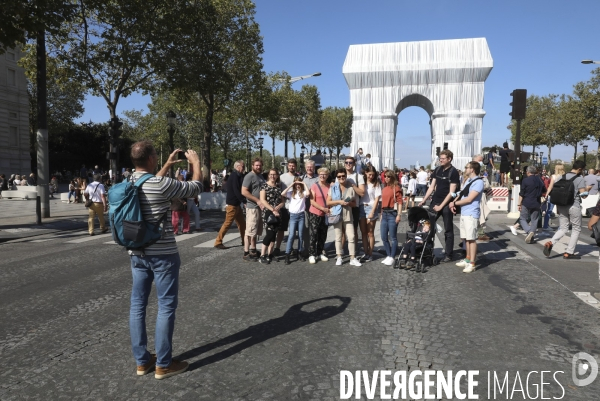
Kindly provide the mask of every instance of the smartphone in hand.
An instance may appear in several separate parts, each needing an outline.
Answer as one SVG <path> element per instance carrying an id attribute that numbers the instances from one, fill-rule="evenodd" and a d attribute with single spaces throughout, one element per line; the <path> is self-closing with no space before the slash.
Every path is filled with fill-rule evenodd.
<path id="1" fill-rule="evenodd" d="M 178 154 L 178 159 L 181 160 L 185 160 L 187 159 L 185 155 L 185 152 L 183 151 L 179 151 Z"/>
<path id="2" fill-rule="evenodd" d="M 345 202 L 350 202 L 351 200 L 350 196 L 349 198 L 348 196 L 345 200 Z"/>

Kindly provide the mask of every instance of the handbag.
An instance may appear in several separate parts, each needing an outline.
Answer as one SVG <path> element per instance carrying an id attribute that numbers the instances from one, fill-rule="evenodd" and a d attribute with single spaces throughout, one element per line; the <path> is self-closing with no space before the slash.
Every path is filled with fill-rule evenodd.
<path id="1" fill-rule="evenodd" d="M 334 225 L 338 223 L 341 219 L 343 211 L 343 208 L 341 212 L 339 214 L 331 216 L 328 216 L 326 220 L 327 221 L 327 225 Z M 348 192 L 349 188 L 347 188 L 344 195 L 342 196 L 342 200 L 345 199 L 346 196 Z"/>
<path id="2" fill-rule="evenodd" d="M 275 216 L 271 211 L 268 216 L 266 221 L 266 225 L 277 225 L 278 223 L 278 221 L 277 216 Z"/>
<path id="3" fill-rule="evenodd" d="M 91 198 L 86 199 L 85 204 L 84 204 L 87 209 L 93 205 L 92 197 L 89 197 Z M 96 192 L 98 188 L 99 185 L 101 185 L 99 182 L 95 189 L 94 193 L 91 195 L 93 196 Z"/>
<path id="4" fill-rule="evenodd" d="M 341 215 L 342 214 L 339 214 L 335 216 L 325 216 L 325 224 L 328 225 L 332 225 L 337 223 L 338 222 Z M 320 189 L 320 185 L 318 183 L 316 184 L 321 194 L 323 199 L 325 200 L 325 198 L 321 188 Z M 326 203 L 325 202 L 324 207 L 327 207 Z M 332 219 L 331 223 L 330 220 L 330 219 Z"/>

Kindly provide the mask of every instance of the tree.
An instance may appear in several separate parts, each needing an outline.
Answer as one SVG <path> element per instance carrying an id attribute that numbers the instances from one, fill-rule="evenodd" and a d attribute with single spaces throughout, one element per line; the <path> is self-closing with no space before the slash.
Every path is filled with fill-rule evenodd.
<path id="1" fill-rule="evenodd" d="M 206 105 L 204 120 L 204 138 L 206 145 L 204 152 L 204 171 L 210 170 L 211 150 L 214 115 L 236 99 L 240 99 L 257 90 L 263 85 L 262 63 L 261 56 L 263 47 L 258 24 L 254 21 L 255 5 L 249 0 L 229 0 L 223 1 L 200 0 L 193 2 L 180 2 L 177 7 L 180 20 L 176 29 L 178 38 L 162 54 L 163 60 L 157 67 L 162 67 L 161 76 L 163 83 L 167 88 L 180 90 L 189 97 L 197 95 Z"/>
<path id="2" fill-rule="evenodd" d="M 62 0 L 0 0 L 0 9 L 2 12 L 0 15 L 0 55 L 4 53 L 7 48 L 14 48 L 19 45 L 25 45 L 29 39 L 36 39 L 39 32 L 47 32 L 51 34 L 56 34 L 67 20 L 72 17 L 74 10 L 73 2 Z"/>
<path id="3" fill-rule="evenodd" d="M 47 86 L 48 128 L 50 132 L 63 132 L 67 131 L 75 126 L 74 120 L 82 115 L 84 111 L 83 102 L 85 98 L 85 89 L 79 81 L 73 78 L 73 73 L 67 66 L 60 64 L 54 57 L 47 57 Z M 23 47 L 24 56 L 18 63 L 24 68 L 28 83 L 27 89 L 29 96 L 30 151 L 32 155 L 32 170 L 36 170 L 37 158 L 35 154 L 37 150 L 37 137 L 36 139 L 38 105 L 37 96 L 37 63 L 36 46 L 28 44 Z"/>
<path id="4" fill-rule="evenodd" d="M 559 100 L 555 124 L 557 139 L 557 143 L 574 146 L 574 161 L 577 157 L 577 144 L 589 137 L 589 131 L 585 124 L 584 111 L 580 100 L 568 95 L 561 95 Z"/>
<path id="5" fill-rule="evenodd" d="M 598 141 L 598 148 L 595 166 L 596 169 L 600 169 L 600 68 L 597 68 L 592 71 L 592 76 L 589 81 L 577 83 L 574 87 L 574 95 L 580 99 L 582 106 L 586 125 L 590 131 L 590 135 Z"/>
<path id="6" fill-rule="evenodd" d="M 351 107 L 344 108 L 332 107 L 327 107 L 322 111 L 321 120 L 321 135 L 323 138 L 324 145 L 330 150 L 330 155 L 334 149 L 336 152 L 336 165 L 339 165 L 339 156 L 343 148 L 350 146 L 352 135 L 352 130 L 353 112 Z"/>
<path id="7" fill-rule="evenodd" d="M 558 96 L 553 94 L 541 97 L 534 95 L 530 95 L 527 99 L 527 114 L 525 119 L 521 123 L 521 135 L 520 139 L 521 145 L 530 145 L 533 147 L 532 152 L 535 152 L 535 148 L 542 145 L 549 146 L 548 158 L 551 159 L 551 150 L 557 143 L 555 124 L 556 120 L 557 107 L 556 100 Z M 512 120 L 509 126 L 512 133 L 511 141 L 515 142 L 516 137 L 516 124 Z"/>

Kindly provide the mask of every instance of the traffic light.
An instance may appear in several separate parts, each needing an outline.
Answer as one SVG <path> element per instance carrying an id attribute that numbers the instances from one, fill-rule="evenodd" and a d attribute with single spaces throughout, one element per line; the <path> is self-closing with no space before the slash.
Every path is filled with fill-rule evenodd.
<path id="1" fill-rule="evenodd" d="M 525 119 L 526 113 L 526 107 L 527 89 L 516 89 L 510 94 L 514 100 L 509 104 L 513 107 L 511 113 L 508 114 L 512 116 L 512 119 L 518 120 Z"/>
<path id="2" fill-rule="evenodd" d="M 122 127 L 123 123 L 119 121 L 118 117 L 113 117 L 109 122 L 109 137 L 112 138 L 117 138 L 122 134 L 122 130 L 120 128 Z"/>
<path id="3" fill-rule="evenodd" d="M 444 142 L 443 146 L 443 150 L 448 150 L 448 143 L 446 142 Z"/>
<path id="4" fill-rule="evenodd" d="M 439 148 L 441 147 L 436 147 L 436 156 L 437 156 L 439 157 L 441 149 Z"/>

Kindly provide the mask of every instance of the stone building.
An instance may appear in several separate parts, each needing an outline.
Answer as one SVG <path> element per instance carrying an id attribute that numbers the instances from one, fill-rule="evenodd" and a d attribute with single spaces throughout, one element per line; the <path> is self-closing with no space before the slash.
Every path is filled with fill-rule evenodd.
<path id="1" fill-rule="evenodd" d="M 31 170 L 31 159 L 29 149 L 29 102 L 27 90 L 27 82 L 24 71 L 17 63 L 22 54 L 19 49 L 8 49 L 4 54 L 0 55 L 0 174 L 4 173 L 8 177 L 12 174 L 29 174 Z"/>

